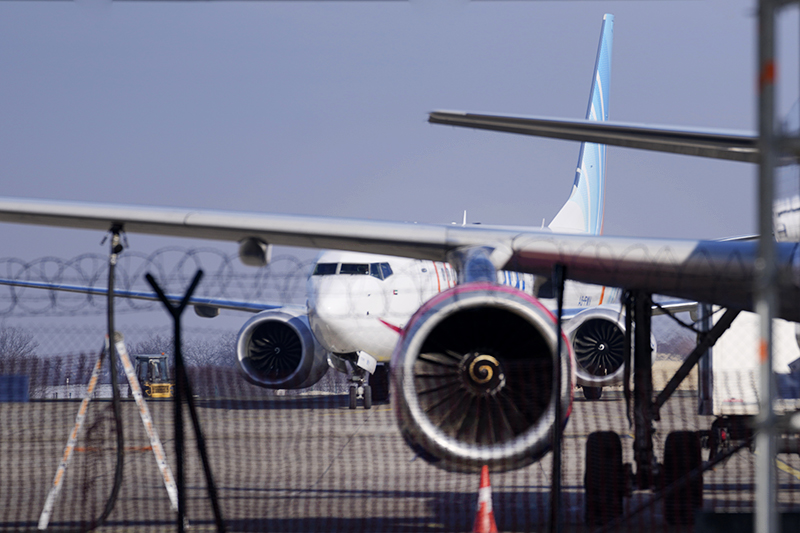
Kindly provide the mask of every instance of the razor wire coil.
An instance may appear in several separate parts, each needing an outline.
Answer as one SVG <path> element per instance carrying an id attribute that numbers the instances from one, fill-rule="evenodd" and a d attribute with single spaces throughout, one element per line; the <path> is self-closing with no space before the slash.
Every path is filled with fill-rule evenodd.
<path id="1" fill-rule="evenodd" d="M 201 269 L 208 273 L 198 289 L 198 296 L 245 301 L 261 301 L 272 300 L 282 303 L 302 303 L 304 285 L 313 262 L 287 254 L 276 256 L 268 266 L 255 269 L 241 265 L 236 254 L 229 254 L 211 247 L 196 248 L 164 247 L 149 253 L 127 251 L 121 254 L 117 267 L 116 284 L 119 290 L 152 292 L 144 281 L 144 275 L 149 272 L 162 282 L 170 293 L 177 293 L 187 286 L 196 270 Z M 107 255 L 99 253 L 85 253 L 69 259 L 48 256 L 28 261 L 16 257 L 0 258 L 0 277 L 13 281 L 72 285 L 100 289 L 105 288 L 108 270 Z M 105 295 L 70 293 L 4 285 L 0 289 L 0 317 L 95 315 L 105 311 Z M 118 312 L 125 313 L 154 310 L 159 306 L 157 302 L 120 298 Z"/>

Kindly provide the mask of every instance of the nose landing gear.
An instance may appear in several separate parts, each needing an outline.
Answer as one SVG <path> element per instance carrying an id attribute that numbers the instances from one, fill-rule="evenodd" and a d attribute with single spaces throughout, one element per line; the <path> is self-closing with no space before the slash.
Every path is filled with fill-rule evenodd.
<path id="1" fill-rule="evenodd" d="M 347 372 L 348 362 L 351 369 L 349 380 L 348 408 L 353 410 L 357 408 L 359 400 L 361 400 L 365 409 L 371 409 L 373 397 L 372 388 L 368 383 L 369 374 L 375 374 L 377 367 L 385 365 L 378 365 L 375 358 L 363 352 L 353 352 L 349 353 L 340 353 L 330 354 L 328 363 L 340 372 Z M 380 394 L 378 400 L 381 401 Z"/>
<path id="2" fill-rule="evenodd" d="M 371 409 L 372 405 L 372 388 L 367 382 L 367 378 L 368 372 L 364 369 L 356 366 L 349 380 L 350 381 L 349 394 L 349 409 L 356 409 L 359 400 L 362 400 L 364 409 Z"/>
<path id="3" fill-rule="evenodd" d="M 351 385 L 349 389 L 349 409 L 356 409 L 359 399 L 363 400 L 363 405 L 364 409 L 371 409 L 372 405 L 372 395 L 371 386 L 364 384 L 366 385 Z"/>

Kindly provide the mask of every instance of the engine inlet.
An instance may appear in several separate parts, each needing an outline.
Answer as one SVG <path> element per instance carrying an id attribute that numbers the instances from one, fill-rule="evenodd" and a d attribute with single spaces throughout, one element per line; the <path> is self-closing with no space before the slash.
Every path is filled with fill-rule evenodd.
<path id="1" fill-rule="evenodd" d="M 556 360 L 562 365 L 562 394 L 559 399 L 567 409 L 570 401 L 572 370 L 568 348 L 561 358 L 555 356 L 555 330 L 552 316 L 536 301 L 521 292 L 487 283 L 461 285 L 434 298 L 412 318 L 394 354 L 392 363 L 402 432 L 408 443 L 426 459 L 449 470 L 473 471 L 488 463 L 493 470 L 511 469 L 529 463 L 545 452 L 549 445 L 549 435 L 554 419 L 553 371 Z"/>

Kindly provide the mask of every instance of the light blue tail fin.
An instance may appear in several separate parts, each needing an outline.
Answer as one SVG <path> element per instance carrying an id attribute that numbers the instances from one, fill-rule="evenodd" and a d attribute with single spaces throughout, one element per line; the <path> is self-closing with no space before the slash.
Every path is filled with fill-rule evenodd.
<path id="1" fill-rule="evenodd" d="M 568 200 L 548 226 L 554 231 L 574 233 L 601 234 L 603 225 L 606 152 L 606 145 L 582 142 L 580 150 L 576 174 L 571 194 Z M 608 92 L 610 79 L 614 15 L 604 15 L 591 89 L 590 98 L 586 116 L 586 120 L 605 121 L 608 117 Z"/>

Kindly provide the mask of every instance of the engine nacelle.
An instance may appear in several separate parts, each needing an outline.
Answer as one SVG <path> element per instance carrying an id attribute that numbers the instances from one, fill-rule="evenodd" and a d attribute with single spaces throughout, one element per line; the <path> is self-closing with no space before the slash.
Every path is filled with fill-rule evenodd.
<path id="1" fill-rule="evenodd" d="M 582 311 L 569 320 L 564 327 L 567 337 L 572 345 L 575 357 L 577 383 L 582 386 L 601 387 L 622 383 L 624 378 L 625 344 L 625 315 L 620 313 L 618 307 L 595 307 Z M 655 337 L 651 335 L 651 346 L 655 359 L 656 345 Z"/>
<path id="2" fill-rule="evenodd" d="M 561 402 L 562 424 L 566 423 L 571 407 L 575 371 L 570 347 L 565 338 L 561 357 L 556 356 L 556 326 L 554 316 L 534 298 L 513 288 L 492 283 L 478 282 L 458 286 L 435 296 L 415 313 L 402 333 L 392 358 L 393 401 L 401 432 L 408 444 L 424 459 L 446 470 L 476 472 L 486 463 L 492 471 L 504 471 L 526 466 L 544 455 L 549 449 L 557 402 Z M 553 384 L 554 365 L 561 367 L 561 395 L 556 399 Z"/>
<path id="3" fill-rule="evenodd" d="M 237 366 L 248 381 L 259 386 L 272 389 L 295 389 L 309 387 L 321 379 L 328 369 L 327 354 L 313 335 L 304 310 L 285 307 L 280 309 L 261 312 L 246 322 L 239 333 L 237 343 Z"/>

